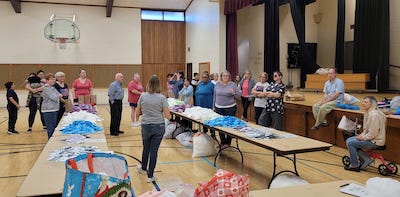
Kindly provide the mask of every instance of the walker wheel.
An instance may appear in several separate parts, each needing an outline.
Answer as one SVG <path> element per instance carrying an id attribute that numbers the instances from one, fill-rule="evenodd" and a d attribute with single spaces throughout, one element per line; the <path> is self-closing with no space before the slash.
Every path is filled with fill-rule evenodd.
<path id="1" fill-rule="evenodd" d="M 396 164 L 393 163 L 389 163 L 387 164 L 389 168 L 392 168 L 391 173 L 393 174 L 397 174 L 398 170 L 398 168 Z"/>
<path id="2" fill-rule="evenodd" d="M 390 170 L 388 169 L 386 165 L 382 164 L 381 163 L 378 167 L 378 170 L 380 174 L 384 176 L 389 176 L 387 175 L 391 174 Z"/>
<path id="3" fill-rule="evenodd" d="M 348 156 L 343 156 L 342 158 L 342 162 L 344 166 L 350 166 L 350 157 Z"/>

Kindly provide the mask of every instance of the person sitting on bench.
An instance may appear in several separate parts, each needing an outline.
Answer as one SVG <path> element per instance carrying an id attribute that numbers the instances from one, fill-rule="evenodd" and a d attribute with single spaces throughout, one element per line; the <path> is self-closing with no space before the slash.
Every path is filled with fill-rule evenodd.
<path id="1" fill-rule="evenodd" d="M 326 119 L 327 114 L 331 112 L 336 105 L 338 103 L 342 103 L 344 98 L 344 84 L 342 80 L 338 78 L 336 78 L 336 72 L 334 68 L 330 68 L 328 71 L 328 79 L 329 79 L 325 84 L 323 90 L 324 94 L 323 100 L 313 105 L 312 109 L 313 115 L 316 121 L 314 126 L 310 129 L 313 130 L 318 130 L 320 126 L 321 127 L 327 127 L 328 123 Z"/>
<path id="2" fill-rule="evenodd" d="M 378 109 L 377 102 L 375 98 L 371 96 L 368 96 L 363 99 L 361 106 L 361 110 L 365 111 L 363 122 L 363 131 L 361 134 L 351 137 L 346 140 L 346 144 L 350 154 L 350 165 L 345 167 L 346 170 L 357 171 L 357 172 L 371 164 L 374 161 L 366 155 L 364 151 L 359 149 L 375 149 L 380 146 L 385 146 L 386 128 L 386 117 L 384 113 Z M 364 163 L 360 163 L 358 156 L 362 158 L 363 162 Z"/>

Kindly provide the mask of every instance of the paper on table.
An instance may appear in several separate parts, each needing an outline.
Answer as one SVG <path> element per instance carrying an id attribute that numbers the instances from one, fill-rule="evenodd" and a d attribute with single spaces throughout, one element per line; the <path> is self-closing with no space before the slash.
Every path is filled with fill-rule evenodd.
<path id="1" fill-rule="evenodd" d="M 352 183 L 348 184 L 348 185 L 341 188 L 340 191 L 344 193 L 359 197 L 360 196 L 365 196 L 366 194 L 366 188 L 360 185 Z"/>

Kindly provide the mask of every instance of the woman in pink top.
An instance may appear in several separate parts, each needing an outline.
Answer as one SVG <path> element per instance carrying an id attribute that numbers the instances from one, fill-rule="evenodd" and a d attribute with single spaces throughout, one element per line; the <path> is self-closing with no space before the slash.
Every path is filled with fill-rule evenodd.
<path id="1" fill-rule="evenodd" d="M 80 70 L 79 78 L 78 78 L 73 82 L 72 86 L 74 94 L 74 102 L 78 102 L 79 96 L 91 95 L 93 86 L 91 81 L 90 80 L 86 78 L 86 71 L 83 69 Z"/>
<path id="2" fill-rule="evenodd" d="M 128 87 L 128 101 L 131 108 L 131 113 L 132 127 L 136 127 L 140 126 L 140 122 L 137 121 L 136 118 L 135 114 L 137 106 L 138 101 L 141 94 L 144 90 L 144 89 L 140 81 L 140 75 L 137 73 L 135 73 L 132 80 L 129 82 Z"/>
<path id="3" fill-rule="evenodd" d="M 248 108 L 250 105 L 251 101 L 255 100 L 254 99 L 254 97 L 251 93 L 252 90 L 255 85 L 255 81 L 253 80 L 251 76 L 251 72 L 248 70 L 246 70 L 240 83 L 239 84 L 239 88 L 242 92 L 241 99 L 243 108 L 243 112 L 241 118 L 243 120 L 248 121 L 247 116 Z"/>

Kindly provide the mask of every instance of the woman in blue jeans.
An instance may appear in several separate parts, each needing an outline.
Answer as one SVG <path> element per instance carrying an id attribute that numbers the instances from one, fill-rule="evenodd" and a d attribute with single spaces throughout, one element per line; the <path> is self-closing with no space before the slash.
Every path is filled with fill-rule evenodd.
<path id="1" fill-rule="evenodd" d="M 55 76 L 51 73 L 50 73 L 46 75 L 46 80 L 47 82 L 42 91 L 41 96 L 43 100 L 42 105 L 41 107 L 45 123 L 46 123 L 47 128 L 48 139 L 52 136 L 57 124 L 57 116 L 60 104 L 60 99 L 62 99 L 62 96 L 57 90 L 54 86 L 56 81 Z"/>
<path id="2" fill-rule="evenodd" d="M 355 171 L 359 172 L 360 168 L 364 168 L 368 166 L 373 160 L 367 156 L 363 151 L 358 149 L 373 149 L 379 146 L 385 145 L 386 129 L 386 117 L 384 113 L 379 110 L 377 106 L 377 102 L 375 98 L 371 96 L 368 96 L 363 99 L 361 106 L 361 110 L 365 111 L 363 122 L 363 131 L 361 134 L 351 137 L 346 140 L 346 144 L 348 148 L 350 155 L 350 166 L 344 166 L 345 170 Z M 360 162 L 358 157 L 363 157 L 364 163 Z"/>
<path id="3" fill-rule="evenodd" d="M 136 112 L 136 120 L 139 120 L 139 116 L 142 115 L 141 125 L 142 133 L 143 150 L 142 155 L 142 163 L 137 166 L 137 171 L 141 174 L 147 174 L 147 182 L 150 183 L 155 181 L 154 170 L 156 165 L 157 159 L 158 149 L 165 131 L 165 119 L 171 119 L 171 117 L 168 106 L 167 100 L 165 96 L 161 94 L 161 87 L 159 78 L 154 74 L 149 80 L 146 88 L 146 92 L 142 93 L 139 99 Z"/>

